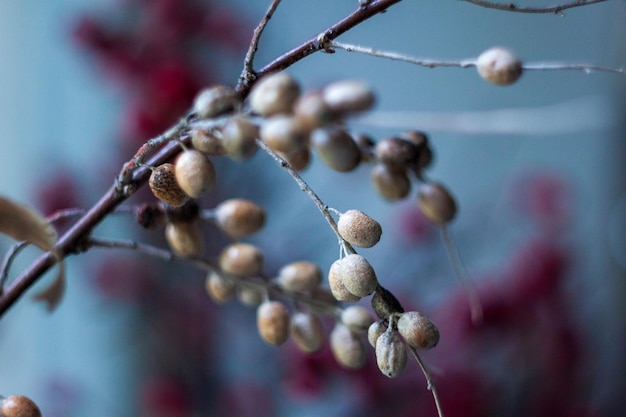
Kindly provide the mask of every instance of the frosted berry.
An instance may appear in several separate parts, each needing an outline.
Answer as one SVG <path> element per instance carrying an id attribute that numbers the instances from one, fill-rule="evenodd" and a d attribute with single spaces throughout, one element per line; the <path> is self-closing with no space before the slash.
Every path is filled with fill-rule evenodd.
<path id="1" fill-rule="evenodd" d="M 324 100 L 331 109 L 338 113 L 360 112 L 371 109 L 375 101 L 375 97 L 373 92 L 369 86 L 364 82 L 352 80 L 346 80 L 333 83 L 325 87 L 323 91 L 323 96 Z"/>
<path id="2" fill-rule="evenodd" d="M 344 257 L 338 261 L 339 269 L 338 271 L 339 279 L 348 292 L 358 297 L 364 297 L 372 294 L 378 285 L 378 281 L 374 270 L 367 260 L 363 256 L 356 254 L 351 254 Z"/>
<path id="3" fill-rule="evenodd" d="M 40 410 L 36 404 L 30 399 L 24 396 L 18 395 L 12 395 L 1 400 L 0 407 L 0 417 L 41 417 L 42 415 Z"/>
<path id="4" fill-rule="evenodd" d="M 337 224 L 339 233 L 343 239 L 353 245 L 364 248 L 369 248 L 375 245 L 379 241 L 382 234 L 382 228 L 379 223 L 361 211 L 357 210 L 348 210 L 340 216 Z"/>
<path id="5" fill-rule="evenodd" d="M 333 296 L 340 301 L 348 301 L 352 302 L 357 301 L 361 298 L 357 296 L 348 291 L 343 283 L 342 279 L 341 264 L 341 260 L 336 260 L 331 266 L 329 270 L 328 277 L 329 286 Z"/>
<path id="6" fill-rule="evenodd" d="M 291 336 L 294 341 L 300 350 L 306 353 L 316 352 L 322 347 L 324 339 L 324 333 L 322 323 L 319 317 L 311 313 L 305 312 L 296 312 L 291 319 Z"/>
<path id="7" fill-rule="evenodd" d="M 482 78 L 496 85 L 504 86 L 512 84 L 518 80 L 522 74 L 522 63 L 510 50 L 500 47 L 494 47 L 483 52 L 479 56 L 476 62 L 476 66 L 479 74 Z"/>
<path id="8" fill-rule="evenodd" d="M 244 243 L 234 243 L 223 249 L 219 257 L 219 266 L 225 273 L 242 277 L 257 275 L 261 273 L 263 266 L 263 257 L 261 251 L 256 247 L 250 244 Z"/>
<path id="9" fill-rule="evenodd" d="M 429 349 L 435 347 L 439 341 L 439 332 L 436 326 L 424 315 L 416 311 L 411 311 L 402 314 L 399 319 L 397 324 L 398 332 L 410 346 L 416 349 Z"/>
<path id="10" fill-rule="evenodd" d="M 171 222 L 173 223 L 168 223 L 165 229 L 165 236 L 168 243 L 173 252 L 182 257 L 197 256 L 203 255 L 204 247 L 204 237 L 200 228 L 196 223 L 188 222 Z"/>
<path id="11" fill-rule="evenodd" d="M 175 162 L 175 174 L 176 180 L 181 189 L 188 195 L 193 198 L 199 198 L 215 186 L 216 178 L 216 173 L 213 164 L 204 154 L 197 150 L 188 150 L 181 153 L 177 158 Z"/>
<path id="12" fill-rule="evenodd" d="M 288 291 L 306 291 L 311 290 L 319 286 L 322 280 L 322 272 L 316 264 L 306 261 L 300 261 L 296 262 L 293 262 L 282 267 L 278 273 L 277 282 L 279 285 Z"/>
<path id="13" fill-rule="evenodd" d="M 285 72 L 279 72 L 263 78 L 254 86 L 250 94 L 249 100 L 251 109 L 256 113 L 264 117 L 271 116 L 277 114 L 288 114 L 292 112 L 292 108 L 294 103 L 300 94 L 300 88 L 297 82 L 292 76 Z"/>
<path id="14" fill-rule="evenodd" d="M 368 341 L 373 348 L 376 348 L 376 343 L 379 337 L 387 330 L 388 326 L 382 321 L 376 321 L 369 326 L 367 335 Z"/>
<path id="15" fill-rule="evenodd" d="M 344 129 L 338 128 L 325 128 L 321 129 L 316 129 L 311 135 L 311 144 L 325 164 L 334 170 L 341 172 L 346 172 L 351 171 L 356 168 L 361 160 L 361 153 L 359 148 L 350 135 Z"/>
<path id="16" fill-rule="evenodd" d="M 220 140 L 213 131 L 201 129 L 197 129 L 193 131 L 191 141 L 194 148 L 203 153 L 207 155 L 213 155 L 217 156 L 226 154 L 226 151 L 223 146 L 221 138 Z"/>
<path id="17" fill-rule="evenodd" d="M 280 345 L 286 342 L 289 336 L 290 324 L 290 317 L 289 312 L 285 306 L 280 302 L 276 301 L 266 301 L 257 306 L 257 327 L 260 335 L 265 342 L 272 345 Z"/>
<path id="18" fill-rule="evenodd" d="M 424 183 L 419 186 L 417 203 L 420 210 L 429 221 L 438 224 L 445 224 L 453 220 L 456 215 L 457 211 L 456 203 L 450 192 L 441 184 L 437 183 Z"/>
<path id="19" fill-rule="evenodd" d="M 390 328 L 388 328 L 384 333 L 377 338 L 375 348 L 377 364 L 381 372 L 389 378 L 396 378 L 405 369 L 407 362 L 407 353 L 405 347 L 397 333 Z"/>
<path id="20" fill-rule="evenodd" d="M 264 226 L 266 217 L 265 210 L 261 207 L 251 201 L 243 199 L 230 199 L 224 201 L 217 206 L 215 210 L 216 220 L 218 227 L 231 237 L 238 238 L 256 233 Z"/>
<path id="21" fill-rule="evenodd" d="M 342 366 L 349 369 L 357 369 L 362 367 L 365 363 L 366 356 L 364 344 L 360 337 L 352 332 L 348 327 L 341 323 L 337 323 L 334 327 L 330 335 L 330 344 L 333 355 L 337 362 Z"/>
<path id="22" fill-rule="evenodd" d="M 170 163 L 165 163 L 153 169 L 149 181 L 149 186 L 154 196 L 163 202 L 174 207 L 179 207 L 186 203 L 189 199 L 189 197 L 181 188 L 176 181 L 174 165 Z"/>
<path id="23" fill-rule="evenodd" d="M 198 118 L 202 119 L 215 117 L 232 111 L 241 104 L 241 98 L 234 88 L 230 86 L 220 85 L 207 88 L 200 91 L 195 97 L 193 105 L 193 109 Z"/>

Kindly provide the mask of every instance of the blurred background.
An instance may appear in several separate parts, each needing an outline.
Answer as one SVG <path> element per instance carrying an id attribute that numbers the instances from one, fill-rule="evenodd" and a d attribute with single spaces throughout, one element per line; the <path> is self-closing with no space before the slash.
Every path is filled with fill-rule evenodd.
<path id="1" fill-rule="evenodd" d="M 442 335 L 437 348 L 424 354 L 449 416 L 621 416 L 625 414 L 626 328 L 626 146 L 624 140 L 624 76 L 574 71 L 531 71 L 512 87 L 496 87 L 481 80 L 473 69 L 430 69 L 338 51 L 334 54 L 317 53 L 289 69 L 308 90 L 345 77 L 368 80 L 379 95 L 372 118 L 353 121 L 351 128 L 380 139 L 410 127 L 428 132 L 436 158 L 428 176 L 447 184 L 460 204 L 460 215 L 449 229 L 484 302 L 485 320 L 480 328 L 469 324 L 467 305 L 437 229 L 429 225 L 416 209 L 415 195 L 394 204 L 380 198 L 370 184 L 370 167 L 363 166 L 348 174 L 335 173 L 315 159 L 302 175 L 326 203 L 340 211 L 358 207 L 382 223 L 384 233 L 380 245 L 362 252 L 374 267 L 381 283 L 399 296 L 407 309 L 420 309 L 438 325 Z M 133 254 L 97 249 L 68 261 L 69 281 L 65 302 L 51 315 L 27 296 L 0 319 L 0 395 L 23 394 L 35 399 L 46 417 L 99 416 L 185 417 L 198 416 L 435 416 L 435 409 L 423 378 L 414 362 L 398 379 L 389 380 L 378 372 L 372 351 L 364 370 L 344 371 L 335 364 L 328 348 L 307 357 L 290 342 L 278 348 L 265 345 L 255 331 L 255 311 L 234 301 L 217 307 L 204 292 L 204 274 L 186 266 L 165 264 Z M 0 139 L 3 143 L 1 194 L 51 213 L 63 207 L 89 207 L 107 189 L 121 166 L 143 142 L 171 125 L 188 108 L 197 90 L 207 84 L 236 82 L 252 30 L 268 6 L 267 1 L 160 0 L 34 1 L 0 3 Z M 564 11 L 563 16 L 514 14 L 484 9 L 464 2 L 406 1 L 343 35 L 339 40 L 428 58 L 459 59 L 474 57 L 492 45 L 508 46 L 527 62 L 581 62 L 617 68 L 626 65 L 626 2 L 615 1 Z M 210 208 L 226 198 L 239 197 L 258 201 L 269 213 L 266 228 L 249 240 L 263 248 L 268 275 L 292 260 L 310 259 L 326 270 L 338 255 L 334 237 L 311 202 L 272 160 L 260 153 L 244 164 L 217 158 L 218 186 L 202 203 Z M 264 34 L 255 65 L 261 66 L 344 17 L 356 7 L 357 1 L 301 0 L 282 3 Z M 507 108 L 536 110 L 514 113 L 533 134 L 494 134 L 422 125 L 428 113 L 486 112 Z M 115 216 L 94 231 L 98 237 L 125 237 L 164 245 L 161 231 L 144 232 L 130 219 Z M 373 125 L 377 112 L 419 112 L 402 118 L 398 129 Z M 17 259 L 11 278 L 38 254 L 28 249 Z M 215 237 L 207 255 L 218 254 L 220 240 Z M 153 200 L 144 192 L 129 203 Z M 13 242 L 2 238 L 0 247 L 5 253 Z"/>

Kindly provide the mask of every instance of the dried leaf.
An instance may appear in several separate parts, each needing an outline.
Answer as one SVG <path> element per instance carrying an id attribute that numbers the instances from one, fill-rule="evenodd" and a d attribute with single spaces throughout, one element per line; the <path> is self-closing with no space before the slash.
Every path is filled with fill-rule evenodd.
<path id="1" fill-rule="evenodd" d="M 49 251 L 53 249 L 56 242 L 56 233 L 52 226 L 38 213 L 31 209 L 0 196 L 0 233 L 7 235 L 18 241 L 26 241 L 37 246 L 43 250 Z"/>
<path id="2" fill-rule="evenodd" d="M 45 289 L 35 295 L 35 299 L 46 303 L 48 311 L 54 310 L 61 300 L 65 290 L 65 269 L 62 256 L 55 249 L 55 245 L 57 240 L 57 236 L 53 227 L 37 212 L 31 209 L 6 198 L 0 196 L 0 233 L 4 234 L 18 241 L 25 241 L 34 245 L 45 251 L 51 251 L 59 264 L 57 274 L 53 282 Z"/>

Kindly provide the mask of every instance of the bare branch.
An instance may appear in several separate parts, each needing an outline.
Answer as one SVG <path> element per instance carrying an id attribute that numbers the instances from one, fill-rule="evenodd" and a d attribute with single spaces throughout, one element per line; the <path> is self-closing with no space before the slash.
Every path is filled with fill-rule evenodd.
<path id="1" fill-rule="evenodd" d="M 254 58 L 258 49 L 258 45 L 262 34 L 269 21 L 270 20 L 281 1 L 282 0 L 272 0 L 270 6 L 254 31 L 244 62 L 244 67 L 240 76 L 240 82 L 252 82 L 256 77 L 253 66 Z"/>
<path id="2" fill-rule="evenodd" d="M 513 3 L 498 3 L 480 0 L 462 0 L 482 7 L 499 10 L 513 12 L 536 14 L 554 13 L 555 14 L 562 15 L 562 11 L 572 8 L 580 7 L 607 1 L 608 0 L 579 0 L 559 5 L 544 7 L 522 7 L 518 6 Z"/>
<path id="3" fill-rule="evenodd" d="M 407 347 L 415 360 L 418 364 L 427 382 L 427 389 L 431 391 L 437 410 L 439 417 L 443 417 L 443 413 L 439 397 L 435 386 L 431 376 L 421 358 L 417 352 L 417 350 L 407 344 Z"/>

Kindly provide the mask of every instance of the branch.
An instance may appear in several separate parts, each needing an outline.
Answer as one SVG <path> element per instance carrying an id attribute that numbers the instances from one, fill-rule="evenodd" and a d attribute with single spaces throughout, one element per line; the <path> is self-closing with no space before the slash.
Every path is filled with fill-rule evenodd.
<path id="1" fill-rule="evenodd" d="M 477 66 L 477 58 L 454 61 L 429 59 L 427 58 L 419 58 L 395 52 L 378 50 L 373 48 L 333 41 L 327 43 L 328 48 L 342 49 L 348 52 L 354 52 L 381 58 L 411 63 L 412 64 L 429 68 L 442 67 L 448 67 L 469 68 Z M 538 63 L 527 63 L 522 65 L 522 70 L 575 70 L 582 71 L 589 75 L 594 71 L 614 73 L 622 75 L 626 75 L 626 69 L 622 68 L 612 68 L 588 64 L 552 62 L 554 63 L 542 62 Z"/>
<path id="2" fill-rule="evenodd" d="M 352 13 L 339 22 L 333 25 L 322 32 L 327 40 L 332 40 L 336 38 L 359 24 L 375 15 L 384 11 L 402 0 L 375 0 L 366 4 L 362 4 Z M 315 36 L 297 47 L 285 53 L 256 72 L 256 79 L 260 78 L 268 74 L 283 70 L 304 58 L 316 52 L 327 49 L 318 40 L 319 36 Z M 242 94 L 246 96 L 254 81 L 240 79 L 236 89 Z"/>
<path id="3" fill-rule="evenodd" d="M 520 7 L 512 3 L 500 3 L 478 0 L 460 0 L 487 8 L 500 10 L 504 11 L 524 13 L 537 14 L 553 13 L 555 14 L 562 15 L 562 11 L 567 9 L 585 6 L 606 1 L 608 0 L 579 0 L 564 4 L 546 7 Z"/>

